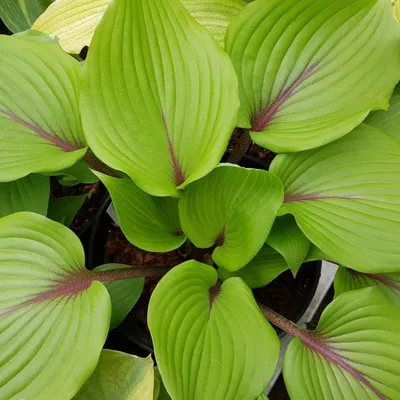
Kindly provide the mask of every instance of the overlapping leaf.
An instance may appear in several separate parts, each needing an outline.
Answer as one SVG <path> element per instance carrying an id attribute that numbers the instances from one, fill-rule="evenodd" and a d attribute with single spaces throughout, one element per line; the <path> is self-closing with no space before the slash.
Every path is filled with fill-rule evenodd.
<path id="1" fill-rule="evenodd" d="M 398 400 L 400 391 L 400 350 L 398 344 L 400 332 L 400 311 L 390 304 L 377 288 L 368 288 L 342 294 L 324 311 L 316 332 L 304 332 L 290 343 L 284 358 L 283 371 L 285 381 L 291 400 L 319 400 L 323 399 L 368 400 Z"/>
<path id="2" fill-rule="evenodd" d="M 386 0 L 257 0 L 248 5 L 229 27 L 226 36 L 226 49 L 232 60 L 238 75 L 241 101 L 239 126 L 250 129 L 252 139 L 258 144 L 277 152 L 301 151 L 323 145 L 343 136 L 360 124 L 371 110 L 386 108 L 392 91 L 400 78 L 400 27 L 394 18 L 391 3 Z"/>
<path id="3" fill-rule="evenodd" d="M 360 289 L 368 287 L 376 287 L 387 297 L 390 302 L 400 308 L 400 273 L 374 274 L 367 274 L 358 272 L 349 268 L 339 267 L 339 268 L 335 276 L 334 287 L 336 296 L 348 291 Z"/>
<path id="4" fill-rule="evenodd" d="M 97 368 L 79 392 L 73 399 L 76 400 L 153 400 L 153 391 L 154 381 L 153 362 L 150 356 L 147 358 L 142 358 L 132 355 L 116 351 L 106 350 L 102 350 Z"/>
<path id="5" fill-rule="evenodd" d="M 218 274 L 221 279 L 224 280 L 234 277 L 240 277 L 250 288 L 254 289 L 263 287 L 270 283 L 282 273 L 289 269 L 288 264 L 281 254 L 276 251 L 268 245 L 264 245 L 255 257 L 244 267 L 237 271 L 231 272 L 222 268 L 218 268 Z"/>
<path id="6" fill-rule="evenodd" d="M 400 92 L 395 91 L 390 101 L 390 106 L 388 111 L 376 111 L 371 113 L 365 121 L 368 124 L 377 128 L 381 130 L 395 139 L 400 143 Z"/>
<path id="7" fill-rule="evenodd" d="M 109 293 L 111 300 L 112 308 L 110 325 L 110 329 L 113 329 L 120 325 L 141 296 L 144 284 L 144 278 L 139 278 L 137 279 L 130 279 L 117 281 L 107 282 L 104 283 Z M 119 264 L 106 264 L 93 269 L 96 271 L 103 271 L 121 269 L 127 268 L 127 265 Z"/>
<path id="8" fill-rule="evenodd" d="M 180 0 L 190 13 L 197 21 L 208 29 L 213 35 L 218 43 L 224 48 L 224 41 L 226 30 L 230 22 L 239 15 L 241 11 L 247 4 L 241 0 Z"/>
<path id="9" fill-rule="evenodd" d="M 50 183 L 48 177 L 37 174 L 33 174 L 19 180 L 7 183 L 0 183 L 0 217 L 22 211 L 29 211 L 44 215 L 46 215 L 50 196 Z"/>
<path id="10" fill-rule="evenodd" d="M 297 225 L 293 217 L 289 215 L 287 215 L 277 219 L 274 224 L 267 238 L 266 243 L 282 255 L 285 259 L 287 264 L 295 276 L 304 261 L 308 253 L 310 246 L 310 242 Z"/>
<path id="11" fill-rule="evenodd" d="M 86 145 L 81 130 L 78 103 L 80 72 L 80 64 L 61 50 L 57 44 L 24 39 L 20 37 L 11 37 L 0 35 L 0 106 L 0 181 L 12 181 L 23 177 L 33 172 L 54 172 L 70 167 L 86 153 Z"/>
<path id="12" fill-rule="evenodd" d="M 219 285 L 217 281 L 217 273 L 212 267 L 193 261 L 189 261 L 173 269 L 160 281 L 151 298 L 148 318 L 158 364 L 165 385 L 173 400 L 254 400 L 263 390 L 274 373 L 279 352 L 279 341 L 276 334 L 261 313 L 250 290 L 240 278 L 232 278 Z"/>
<path id="13" fill-rule="evenodd" d="M 88 196 L 87 194 L 82 194 L 84 195 L 70 196 L 50 199 L 49 203 L 48 212 L 47 216 L 54 221 L 62 223 L 66 226 L 70 226 L 78 212 L 84 203 Z"/>
<path id="14" fill-rule="evenodd" d="M 10 215 L 0 219 L 0 279 L 2 289 L 0 293 L 0 368 L 1 372 L 0 399 L 15 399 L 68 400 L 73 397 L 95 369 L 100 353 L 108 332 L 111 305 L 106 288 L 100 283 L 89 280 L 84 265 L 84 255 L 82 246 L 78 238 L 64 226 L 37 214 L 24 212 Z"/>
<path id="15" fill-rule="evenodd" d="M 2 0 L 0 3 L 0 17 L 8 28 L 11 31 L 15 33 L 29 29 L 38 16 L 41 15 L 52 2 L 52 0 Z"/>
<path id="16" fill-rule="evenodd" d="M 280 214 L 290 213 L 294 215 L 298 224 L 307 237 L 324 253 L 331 259 L 345 266 L 362 272 L 375 273 L 399 271 L 400 259 L 400 146 L 393 138 L 368 125 L 362 125 L 345 137 L 321 148 L 296 154 L 279 155 L 271 164 L 271 171 L 281 179 L 285 188 L 285 199 Z"/>
<path id="17" fill-rule="evenodd" d="M 212 256 L 217 265 L 231 271 L 237 270 L 249 263 L 263 246 L 275 219 L 277 211 L 282 203 L 282 184 L 275 176 L 264 170 L 247 169 L 236 166 L 226 164 L 218 167 L 207 176 L 189 186 L 185 191 L 179 203 L 179 212 L 182 228 L 187 237 L 199 248 L 209 248 L 215 246 Z"/>
<path id="18" fill-rule="evenodd" d="M 130 242 L 142 249 L 155 252 L 165 252 L 178 248 L 185 242 L 186 238 L 183 234 L 180 225 L 178 211 L 178 200 L 173 198 L 159 198 L 153 197 L 142 191 L 131 179 L 122 179 L 114 178 L 100 173 L 96 173 L 110 192 L 119 222 L 121 229 Z"/>
<path id="19" fill-rule="evenodd" d="M 84 46 L 89 46 L 95 29 L 102 17 L 111 0 L 56 0 L 34 23 L 31 28 L 45 33 L 52 37 L 56 37 L 60 39 L 60 44 L 64 50 L 70 53 L 79 53 Z"/>
<path id="20" fill-rule="evenodd" d="M 196 22 L 178 0 L 116 0 L 108 8 L 93 38 L 89 54 L 84 67 L 83 94 L 81 103 L 85 132 L 90 146 L 99 158 L 112 167 L 128 174 L 140 188 L 153 195 L 160 196 L 178 196 L 180 189 L 210 172 L 219 162 L 236 123 L 238 107 L 237 78 L 229 59 L 207 30 Z"/>

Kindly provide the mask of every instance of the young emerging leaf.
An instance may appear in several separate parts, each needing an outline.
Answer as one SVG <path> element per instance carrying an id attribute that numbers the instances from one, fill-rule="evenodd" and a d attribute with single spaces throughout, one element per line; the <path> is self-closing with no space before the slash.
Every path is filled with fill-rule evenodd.
<path id="1" fill-rule="evenodd" d="M 228 57 L 207 31 L 196 22 L 178 0 L 115 0 L 109 7 L 95 33 L 84 69 L 83 94 L 81 103 L 85 133 L 91 147 L 98 157 L 112 167 L 128 174 L 142 190 L 157 196 L 178 196 L 181 189 L 210 172 L 220 161 L 236 123 L 238 107 L 237 80 L 235 72 Z"/>
<path id="2" fill-rule="evenodd" d="M 165 252 L 173 250 L 179 247 L 185 242 L 186 238 L 181 229 L 178 212 L 178 200 L 174 198 L 160 198 L 154 197 L 141 190 L 132 180 L 114 178 L 100 173 L 96 173 L 107 188 L 111 195 L 118 219 L 121 228 L 128 240 L 136 246 L 147 251 L 156 252 Z"/>
<path id="3" fill-rule="evenodd" d="M 279 340 L 273 329 L 263 316 L 255 301 L 250 289 L 238 278 L 232 278 L 221 284 L 218 282 L 216 270 L 209 266 L 195 261 L 188 261 L 173 269 L 161 280 L 154 292 L 150 301 L 148 321 L 154 344 L 159 369 L 168 392 L 174 400 L 208 400 L 213 399 L 236 400 L 253 400 L 263 391 L 274 372 L 279 353 Z"/>
<path id="4" fill-rule="evenodd" d="M 37 17 L 43 13 L 53 0 L 0 0 L 0 17 L 9 30 L 15 33 L 29 29 Z"/>
<path id="5" fill-rule="evenodd" d="M 111 306 L 106 288 L 100 283 L 86 278 L 83 248 L 78 238 L 64 226 L 37 214 L 23 212 L 0 218 L 0 280 L 1 284 L 0 299 L 0 368 L 1 374 L 0 399 L 13 399 L 68 400 L 73 397 L 95 369 L 100 353 L 108 332 Z"/>
<path id="6" fill-rule="evenodd" d="M 81 183 L 89 184 L 97 182 L 99 180 L 89 167 L 87 163 L 83 160 L 80 160 L 72 166 L 61 171 L 57 171 L 52 174 L 64 178 L 60 178 L 64 181 L 76 184 Z"/>
<path id="7" fill-rule="evenodd" d="M 153 400 L 154 375 L 153 362 L 150 355 L 148 358 L 142 358 L 132 355 L 116 351 L 106 350 L 102 350 L 97 368 L 73 400 Z"/>
<path id="8" fill-rule="evenodd" d="M 109 293 L 111 300 L 112 308 L 110 325 L 110 329 L 113 329 L 119 326 L 134 306 L 142 294 L 144 283 L 144 278 L 139 278 L 137 279 L 131 279 L 108 282 L 104 283 Z M 94 269 L 94 271 L 104 271 L 128 268 L 128 265 L 118 264 L 105 264 Z"/>
<path id="9" fill-rule="evenodd" d="M 61 47 L 66 51 L 70 53 L 79 53 L 84 46 L 89 46 L 94 32 L 108 5 L 111 0 L 56 0 L 33 24 L 32 29 L 46 33 L 50 36 L 59 38 Z"/>
<path id="10" fill-rule="evenodd" d="M 283 372 L 285 381 L 291 400 L 310 400 L 333 399 L 358 400 L 365 399 L 398 400 L 400 391 L 400 350 L 398 344 L 400 332 L 400 315 L 398 310 L 390 304 L 377 288 L 368 288 L 342 294 L 328 306 L 322 315 L 316 332 L 305 332 L 290 343 L 284 357 Z"/>
<path id="11" fill-rule="evenodd" d="M 398 271 L 400 262 L 400 144 L 390 137 L 376 129 L 367 125 L 361 125 L 345 137 L 321 148 L 296 154 L 278 155 L 269 169 L 283 181 L 285 189 L 285 199 L 280 214 L 290 213 L 294 215 L 298 224 L 307 237 L 328 257 L 345 266 L 364 272 L 374 273 Z"/>
<path id="12" fill-rule="evenodd" d="M 8 183 L 0 183 L 0 218 L 7 215 L 22 211 L 27 211 L 34 212 L 39 214 L 46 215 L 50 196 L 50 185 L 49 178 L 45 176 L 37 174 L 33 174 L 24 178 Z"/>
<path id="13" fill-rule="evenodd" d="M 335 276 L 334 286 L 335 290 L 335 296 L 338 296 L 343 293 L 348 291 L 360 289 L 368 287 L 376 287 L 387 297 L 390 302 L 400 308 L 400 273 L 374 274 L 364 274 L 348 268 L 340 267 L 339 268 Z"/>
<path id="14" fill-rule="evenodd" d="M 34 172 L 50 173 L 70 167 L 83 157 L 86 151 L 86 145 L 81 130 L 78 104 L 80 69 L 79 63 L 67 54 L 55 43 L 33 41 L 22 38 L 0 35 L 0 110 L 0 181 L 13 181 Z"/>
<path id="15" fill-rule="evenodd" d="M 304 261 L 308 253 L 310 246 L 310 242 L 297 225 L 295 219 L 290 215 L 286 215 L 282 217 L 277 218 L 267 238 L 266 243 L 282 255 L 285 259 L 294 276 L 296 275 L 300 267 Z"/>
<path id="16" fill-rule="evenodd" d="M 208 248 L 215 246 L 212 257 L 218 266 L 231 271 L 235 271 L 245 266 L 254 257 L 264 244 L 274 221 L 278 210 L 282 203 L 283 195 L 282 183 L 275 176 L 264 170 L 247 169 L 229 164 L 220 166 L 202 179 L 192 184 L 185 190 L 179 203 L 179 213 L 183 230 L 189 239 L 197 248 Z"/>
<path id="17" fill-rule="evenodd" d="M 400 79 L 400 27 L 393 17 L 392 8 L 389 0 L 257 0 L 248 5 L 229 27 L 226 36 L 226 49 L 232 60 L 238 75 L 241 102 L 239 126 L 250 129 L 252 139 L 258 144 L 277 152 L 301 151 L 323 145 L 343 136 L 359 125 L 371 110 L 386 108 L 393 88 Z"/>
<path id="18" fill-rule="evenodd" d="M 371 113 L 365 121 L 368 124 L 377 128 L 381 130 L 392 137 L 400 143 L 400 92 L 395 92 L 390 101 L 390 106 L 388 111 L 376 111 Z"/>
<path id="19" fill-rule="evenodd" d="M 50 199 L 49 204 L 48 212 L 47 216 L 54 221 L 59 222 L 63 224 L 68 227 L 70 226 L 78 212 L 84 203 L 88 196 L 86 193 L 82 195 L 72 196 Z"/>
<path id="20" fill-rule="evenodd" d="M 224 40 L 227 28 L 230 22 L 239 15 L 241 11 L 247 4 L 241 0 L 180 0 L 190 13 L 197 21 L 208 29 L 213 35 L 218 43 L 224 48 Z"/>
<path id="21" fill-rule="evenodd" d="M 289 269 L 288 264 L 281 254 L 280 254 L 268 245 L 264 245 L 257 255 L 243 268 L 235 272 L 231 272 L 222 268 L 217 269 L 220 279 L 225 280 L 234 277 L 240 277 L 250 288 L 254 289 L 263 287 L 270 283 L 282 273 Z"/>

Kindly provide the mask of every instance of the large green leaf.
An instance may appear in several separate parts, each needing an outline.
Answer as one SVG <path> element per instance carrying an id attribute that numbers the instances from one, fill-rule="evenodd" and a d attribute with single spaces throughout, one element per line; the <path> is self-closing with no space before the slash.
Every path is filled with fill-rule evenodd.
<path id="1" fill-rule="evenodd" d="M 132 180 L 114 178 L 100 173 L 96 173 L 107 188 L 112 198 L 120 226 L 128 240 L 136 246 L 147 251 L 158 252 L 166 252 L 178 248 L 185 242 L 186 238 L 183 234 L 180 225 L 178 210 L 178 200 L 174 198 L 160 198 L 154 197 L 141 190 Z"/>
<path id="2" fill-rule="evenodd" d="M 62 51 L 58 44 L 28 40 L 20 37 L 12 37 L 0 35 L 0 110 L 0 181 L 13 181 L 34 172 L 50 173 L 67 168 L 83 157 L 86 151 L 86 145 L 81 130 L 78 103 L 80 72 L 80 63 Z"/>
<path id="3" fill-rule="evenodd" d="M 334 279 L 335 297 L 345 292 L 369 287 L 376 287 L 387 297 L 390 302 L 400 308 L 400 273 L 376 274 L 364 274 L 348 268 L 339 267 Z"/>
<path id="4" fill-rule="evenodd" d="M 137 279 L 130 279 L 117 281 L 107 282 L 104 283 L 109 293 L 111 299 L 112 309 L 110 325 L 110 329 L 113 329 L 119 326 L 137 302 L 142 293 L 144 285 L 144 278 L 139 278 Z M 128 268 L 128 265 L 118 264 L 107 264 L 94 268 L 95 271 L 104 271 Z"/>
<path id="5" fill-rule="evenodd" d="M 254 400 L 264 389 L 275 370 L 280 347 L 277 335 L 263 316 L 255 301 L 251 291 L 239 277 L 230 279 L 219 285 L 216 270 L 210 266 L 193 261 L 188 261 L 173 269 L 161 280 L 154 292 L 150 301 L 148 319 L 158 364 L 165 385 L 173 400 Z"/>
<path id="6" fill-rule="evenodd" d="M 377 288 L 368 288 L 343 294 L 333 301 L 323 313 L 316 332 L 304 332 L 290 343 L 284 357 L 283 372 L 285 381 L 291 400 L 339 400 L 398 400 L 400 391 L 400 349 L 398 345 L 398 339 L 400 335 L 400 312 L 387 301 Z"/>
<path id="7" fill-rule="evenodd" d="M 395 272 L 399 270 L 400 258 L 400 143 L 376 129 L 367 125 L 361 125 L 345 137 L 321 148 L 296 154 L 279 155 L 273 162 L 270 170 L 281 179 L 285 187 L 285 199 L 280 214 L 290 213 L 294 215 L 298 224 L 308 238 L 324 253 L 331 259 L 345 266 L 364 272 L 376 273 L 385 272 Z"/>
<path id="8" fill-rule="evenodd" d="M 26 30 L 30 28 L 37 17 L 43 13 L 53 0 L 1 0 L 0 5 L 0 17 L 11 32 L 18 32 Z"/>
<path id="9" fill-rule="evenodd" d="M 285 259 L 287 264 L 295 276 L 304 261 L 309 251 L 310 246 L 310 242 L 297 225 L 294 219 L 291 215 L 286 215 L 282 217 L 277 218 L 267 238 L 266 243 L 282 255 Z"/>
<path id="10" fill-rule="evenodd" d="M 264 393 L 263 393 L 255 400 L 268 400 L 268 398 L 266 394 Z"/>
<path id="11" fill-rule="evenodd" d="M 270 283 L 282 273 L 289 269 L 286 261 L 281 254 L 280 254 L 268 245 L 264 245 L 255 257 L 243 268 L 237 271 L 231 272 L 222 268 L 218 268 L 218 274 L 221 279 L 224 280 L 234 277 L 240 277 L 250 288 L 254 289 L 263 287 Z"/>
<path id="12" fill-rule="evenodd" d="M 178 0 L 115 0 L 108 8 L 94 35 L 88 57 L 84 67 L 83 92 L 81 104 L 85 131 L 90 146 L 99 158 L 112 167 L 129 175 L 141 189 L 155 196 L 179 196 L 179 190 L 210 172 L 220 161 L 236 123 L 238 107 L 237 77 L 229 59 L 207 30 L 196 22 Z"/>
<path id="13" fill-rule="evenodd" d="M 233 272 L 243 267 L 254 257 L 264 244 L 275 219 L 278 210 L 282 203 L 283 193 L 282 184 L 275 176 L 264 170 L 247 169 L 229 164 L 225 164 L 218 167 L 207 176 L 189 186 L 185 191 L 179 203 L 179 213 L 183 230 L 189 239 L 199 248 L 208 248 L 215 246 L 212 256 L 217 265 Z"/>
<path id="14" fill-rule="evenodd" d="M 74 400 L 153 400 L 154 373 L 153 366 L 153 362 L 150 356 L 147 358 L 142 358 L 132 355 L 116 351 L 106 350 L 102 350 L 99 362 L 95 371 L 79 392 L 74 398 Z"/>
<path id="15" fill-rule="evenodd" d="M 387 108 L 390 95 L 400 78 L 400 27 L 393 17 L 391 3 L 385 0 L 258 0 L 248 5 L 229 27 L 226 36 L 226 49 L 232 60 L 238 75 L 241 103 L 239 126 L 250 129 L 252 139 L 258 144 L 276 152 L 288 152 L 305 150 L 326 144 L 345 135 L 362 122 L 371 110 Z"/>
<path id="16" fill-rule="evenodd" d="M 224 48 L 224 40 L 226 31 L 229 24 L 232 20 L 238 16 L 241 11 L 247 4 L 241 0 L 180 0 L 190 13 L 197 21 L 208 29 L 213 35 L 218 43 Z"/>
<path id="17" fill-rule="evenodd" d="M 84 46 L 89 46 L 95 29 L 102 17 L 111 0 L 56 0 L 34 23 L 31 28 L 45 33 L 52 37 L 56 37 L 60 39 L 60 44 L 64 50 L 70 53 L 79 53 Z"/>
<path id="18" fill-rule="evenodd" d="M 390 101 L 390 106 L 388 111 L 376 111 L 371 113 L 364 122 L 375 127 L 383 131 L 387 134 L 391 136 L 395 139 L 400 142 L 400 92 L 395 92 Z"/>
<path id="19" fill-rule="evenodd" d="M 28 399 L 53 400 L 70 400 L 94 371 L 108 332 L 111 306 L 107 290 L 101 283 L 92 281 L 86 271 L 83 248 L 78 238 L 64 226 L 37 214 L 25 212 L 10 215 L 0 219 L 0 349 L 0 398 L 13 400 Z"/>
<path id="20" fill-rule="evenodd" d="M 0 217 L 22 211 L 29 211 L 44 215 L 46 215 L 50 196 L 50 185 L 49 178 L 45 176 L 37 174 L 33 174 L 10 183 L 0 183 Z"/>

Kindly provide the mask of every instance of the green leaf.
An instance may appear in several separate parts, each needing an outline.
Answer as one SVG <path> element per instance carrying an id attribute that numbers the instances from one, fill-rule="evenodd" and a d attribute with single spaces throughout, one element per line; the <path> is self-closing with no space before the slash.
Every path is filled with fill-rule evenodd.
<path id="1" fill-rule="evenodd" d="M 237 91 L 237 78 L 229 58 L 215 41 L 209 32 L 197 23 L 178 0 L 119 0 L 110 4 L 93 38 L 89 54 L 84 67 L 83 92 L 81 104 L 85 134 L 92 150 L 104 162 L 112 168 L 125 172 L 143 190 L 155 196 L 179 196 L 180 191 L 190 183 L 204 176 L 217 166 L 226 148 L 232 132 L 236 124 L 239 101 Z M 112 30 L 113 40 L 109 40 Z"/>
<path id="2" fill-rule="evenodd" d="M 108 282 L 104 283 L 110 295 L 112 307 L 110 329 L 113 329 L 119 326 L 137 302 L 142 293 L 144 285 L 144 281 L 143 277 L 138 279 L 131 279 Z M 107 264 L 94 268 L 95 271 L 104 271 L 128 268 L 129 266 L 121 264 Z"/>
<path id="3" fill-rule="evenodd" d="M 268 400 L 268 398 L 266 394 L 264 393 L 263 393 L 255 400 Z"/>
<path id="4" fill-rule="evenodd" d="M 269 233 L 274 221 L 278 210 L 282 203 L 282 184 L 276 177 L 264 170 L 247 169 L 229 164 L 223 164 L 202 179 L 192 184 L 185 190 L 179 203 L 179 213 L 183 230 L 189 239 L 197 248 L 208 248 L 216 246 L 211 256 L 217 265 L 230 271 L 238 270 L 250 262 L 262 247 Z"/>
<path id="5" fill-rule="evenodd" d="M 95 369 L 100 353 L 108 332 L 111 306 L 107 290 L 101 283 L 93 281 L 84 266 L 85 259 L 82 246 L 77 236 L 65 227 L 40 215 L 26 212 L 22 212 L 0 218 L 0 278 L 2 289 L 0 293 L 0 368 L 1 372 L 0 399 L 11 399 L 69 400 L 73 397 Z"/>
<path id="6" fill-rule="evenodd" d="M 310 242 L 297 225 L 293 217 L 288 215 L 276 219 L 270 233 L 267 238 L 266 243 L 282 255 L 285 259 L 294 276 L 296 275 L 300 267 L 304 261 L 308 253 L 310 246 Z"/>
<path id="7" fill-rule="evenodd" d="M 186 238 L 182 233 L 178 213 L 178 200 L 173 198 L 161 198 L 153 197 L 140 189 L 132 180 L 115 178 L 96 172 L 96 174 L 101 180 L 107 188 L 112 198 L 120 226 L 128 240 L 136 246 L 147 251 L 156 252 L 165 252 L 173 250 L 179 247 L 185 242 Z"/>
<path id="8" fill-rule="evenodd" d="M 64 176 L 63 180 L 67 181 L 87 184 L 91 184 L 96 182 L 99 180 L 95 174 L 91 171 L 87 164 L 82 160 L 80 160 L 72 166 L 68 168 L 58 172 L 54 175 Z"/>
<path id="9" fill-rule="evenodd" d="M 158 391 L 155 390 L 154 400 L 171 400 L 171 398 L 168 393 L 165 387 L 160 374 L 159 371 L 158 367 L 154 367 L 155 381 L 155 388 L 158 384 Z"/>
<path id="10" fill-rule="evenodd" d="M 111 0 L 56 0 L 34 23 L 31 28 L 45 33 L 52 37 L 59 38 L 61 47 L 66 51 L 70 53 L 79 53 L 84 46 L 89 46 L 95 29 L 102 17 Z"/>
<path id="11" fill-rule="evenodd" d="M 0 217 L 22 211 L 29 211 L 40 214 L 46 215 L 47 211 L 50 194 L 50 185 L 49 178 L 45 176 L 36 174 L 32 174 L 24 178 L 8 183 L 0 183 Z"/>
<path id="12" fill-rule="evenodd" d="M 213 399 L 236 400 L 254 400 L 264 389 L 275 371 L 280 345 L 276 333 L 263 316 L 255 301 L 251 291 L 239 277 L 230 279 L 219 285 L 216 270 L 210 266 L 193 261 L 188 261 L 173 269 L 165 275 L 156 288 L 150 300 L 148 320 L 160 372 L 167 390 L 174 400 L 208 400 Z"/>
<path id="13" fill-rule="evenodd" d="M 58 198 L 50 199 L 49 204 L 48 215 L 47 213 L 48 218 L 61 223 L 68 227 L 72 224 L 73 220 L 84 203 L 88 195 L 84 194 L 82 195 L 74 196 L 70 196 Z"/>
<path id="14" fill-rule="evenodd" d="M 116 351 L 108 350 L 102 350 L 99 362 L 95 371 L 79 392 L 73 399 L 76 400 L 153 400 L 153 391 L 154 381 L 153 362 L 150 356 L 146 358 L 142 358 L 132 355 Z"/>
<path id="15" fill-rule="evenodd" d="M 400 248 L 398 240 L 400 233 L 400 145 L 395 140 L 376 129 L 367 125 L 361 125 L 345 137 L 321 148 L 300 153 L 280 155 L 273 160 L 270 170 L 284 182 L 285 192 L 284 204 L 279 214 L 292 213 L 295 217 L 297 223 L 309 240 L 331 259 L 345 266 L 363 272 L 374 273 L 398 271 L 400 263 Z"/>
<path id="16" fill-rule="evenodd" d="M 388 111 L 376 111 L 371 113 L 365 121 L 368 124 L 377 128 L 381 130 L 395 139 L 400 143 L 400 131 L 399 127 L 400 123 L 400 92 L 395 92 L 390 101 L 390 106 Z"/>
<path id="17" fill-rule="evenodd" d="M 229 24 L 233 19 L 237 17 L 242 10 L 247 4 L 241 0 L 181 0 L 182 3 L 193 17 L 202 25 L 206 27 L 211 32 L 218 43 L 224 48 L 224 40 L 226 31 Z"/>
<path id="18" fill-rule="evenodd" d="M 38 16 L 42 14 L 51 3 L 53 0 L 1 0 L 0 5 L 0 17 L 9 30 L 13 32 L 20 32 L 29 29 Z"/>
<path id="19" fill-rule="evenodd" d="M 21 38 L 0 35 L 0 56 L 2 60 L 0 65 L 0 140 L 2 145 L 0 151 L 0 181 L 12 181 L 23 177 L 33 172 L 48 173 L 68 168 L 84 156 L 86 149 L 81 127 L 78 106 L 80 72 L 80 63 L 61 50 L 58 44 L 33 41 Z"/>
<path id="20" fill-rule="evenodd" d="M 304 332 L 290 343 L 284 357 L 283 372 L 289 395 L 292 400 L 300 400 L 343 399 L 348 400 L 375 399 L 398 400 L 400 391 L 400 350 L 398 343 L 400 332 L 400 312 L 390 304 L 377 288 L 368 288 L 360 290 L 344 293 L 331 303 L 323 313 L 316 332 Z"/>
<path id="21" fill-rule="evenodd" d="M 319 261 L 323 260 L 327 261 L 336 262 L 325 254 L 319 249 L 314 245 L 312 244 L 311 243 L 309 251 L 306 258 L 304 262 Z"/>
<path id="22" fill-rule="evenodd" d="M 387 108 L 390 95 L 400 78 L 400 27 L 393 17 L 391 3 L 386 0 L 257 0 L 248 5 L 229 27 L 226 36 L 226 51 L 230 55 L 238 75 L 241 104 L 238 126 L 250 129 L 252 139 L 258 144 L 276 152 L 290 152 L 311 149 L 333 141 L 345 135 L 362 122 L 371 110 Z"/>
<path id="23" fill-rule="evenodd" d="M 218 274 L 220 279 L 225 280 L 234 277 L 240 277 L 250 288 L 254 289 L 264 287 L 278 277 L 282 273 L 289 269 L 286 261 L 283 256 L 273 249 L 268 245 L 264 245 L 257 255 L 243 268 L 235 272 L 231 272 L 222 268 L 218 268 Z"/>
<path id="24" fill-rule="evenodd" d="M 368 287 L 377 287 L 387 298 L 390 302 L 400 308 L 400 273 L 374 274 L 364 274 L 348 268 L 339 267 L 334 279 L 335 296 L 338 296 L 343 293 L 348 291 L 360 289 Z"/>

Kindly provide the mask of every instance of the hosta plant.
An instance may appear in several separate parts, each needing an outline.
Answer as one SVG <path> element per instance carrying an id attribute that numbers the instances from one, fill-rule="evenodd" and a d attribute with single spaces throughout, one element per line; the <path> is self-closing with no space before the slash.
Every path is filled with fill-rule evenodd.
<path id="1" fill-rule="evenodd" d="M 238 0 L 114 0 L 72 12 L 74 21 L 61 17 L 67 8 L 75 11 L 91 2 L 56 0 L 29 30 L 12 36 L 0 36 L 0 344 L 0 399 L 102 399 L 245 400 L 265 399 L 264 390 L 274 373 L 281 345 L 271 323 L 294 337 L 284 355 L 283 374 L 291 400 L 382 399 L 400 399 L 400 311 L 400 174 L 399 93 L 395 88 L 400 79 L 400 29 L 390 0 L 257 0 L 249 3 Z M 123 233 L 135 246 L 150 252 L 165 252 L 184 247 L 188 258 L 177 267 L 137 267 L 110 263 L 88 271 L 80 239 L 64 225 L 59 203 L 51 206 L 54 221 L 48 218 L 49 175 L 74 177 L 77 182 L 101 180 L 110 193 Z M 289 268 L 295 276 L 303 263 L 311 260 L 328 260 L 340 265 L 335 281 L 335 299 L 323 312 L 316 331 L 307 331 L 256 301 L 252 289 L 263 287 Z M 102 349 L 109 330 L 118 326 L 138 300 L 146 277 L 161 279 L 150 299 L 148 325 L 153 339 L 157 369 L 152 360 Z M 252 141 L 278 154 L 267 171 L 236 166 Z M 233 132 L 241 136 L 227 163 L 222 160 Z M 76 54 L 87 43 L 91 45 L 85 62 L 80 62 L 65 51 Z M 0 7 L 11 18 L 10 1 Z M 21 8 L 25 16 L 34 8 Z"/>

